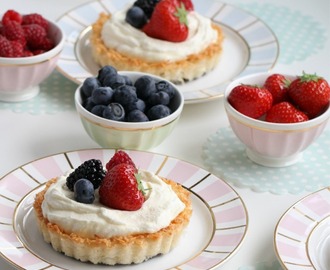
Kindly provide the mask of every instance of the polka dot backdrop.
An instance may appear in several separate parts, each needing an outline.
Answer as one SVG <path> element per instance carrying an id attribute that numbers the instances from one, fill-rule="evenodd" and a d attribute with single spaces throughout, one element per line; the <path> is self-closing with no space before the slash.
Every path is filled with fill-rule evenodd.
<path id="1" fill-rule="evenodd" d="M 10 103 L 4 102 L 0 102 L 0 109 L 9 109 L 17 113 L 29 113 L 34 115 L 47 113 L 48 114 L 52 114 L 56 113 L 60 111 L 75 110 L 74 103 L 74 92 L 78 85 L 74 83 L 66 78 L 56 70 L 47 78 L 47 79 L 40 84 L 40 93 L 35 97 L 27 101 L 21 102 Z"/>
<path id="2" fill-rule="evenodd" d="M 283 64 L 290 64 L 296 61 L 301 61 L 323 49 L 325 45 L 327 38 L 325 27 L 317 21 L 317 18 L 305 15 L 298 11 L 282 6 L 275 5 L 268 3 L 261 2 L 247 3 L 241 2 L 239 6 L 244 9 L 252 13 L 266 23 L 273 31 L 279 40 L 280 48 L 280 55 L 278 61 Z"/>
<path id="3" fill-rule="evenodd" d="M 245 152 L 245 147 L 238 139 L 230 128 L 221 128 L 214 134 L 209 137 L 203 147 L 203 157 L 205 166 L 212 172 L 227 181 L 232 183 L 237 186 L 249 188 L 257 192 L 270 192 L 276 194 L 299 194 L 305 191 L 311 192 L 330 185 L 330 130 L 325 130 L 317 140 L 308 148 L 304 151 L 302 159 L 294 165 L 278 168 L 265 167 L 252 162 L 247 156 Z"/>

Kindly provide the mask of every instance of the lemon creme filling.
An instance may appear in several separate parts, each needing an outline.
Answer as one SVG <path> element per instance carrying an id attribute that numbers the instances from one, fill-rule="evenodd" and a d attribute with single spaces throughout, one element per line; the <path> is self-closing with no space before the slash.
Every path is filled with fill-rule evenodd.
<path id="1" fill-rule="evenodd" d="M 126 12 L 128 8 L 115 12 L 107 22 L 103 26 L 101 34 L 104 44 L 109 48 L 114 49 L 123 54 L 141 58 L 147 61 L 175 61 L 183 59 L 189 55 L 198 53 L 206 48 L 217 40 L 217 32 L 212 27 L 210 19 L 202 16 L 194 11 L 188 13 L 188 24 L 189 32 L 188 37 L 185 41 L 177 43 L 165 41 L 149 37 L 142 31 L 133 27 L 125 21 Z"/>
<path id="2" fill-rule="evenodd" d="M 42 206 L 43 215 L 51 222 L 57 224 L 68 233 L 73 232 L 85 237 L 94 237 L 96 236 L 108 238 L 115 236 L 144 233 L 153 233 L 168 226 L 175 217 L 185 208 L 185 204 L 181 201 L 169 185 L 168 185 L 156 175 L 150 172 L 140 170 L 143 186 L 148 189 L 146 200 L 141 208 L 136 211 L 124 211 L 111 209 L 103 205 L 99 202 L 98 190 L 95 191 L 95 200 L 93 204 L 85 204 L 77 202 L 73 199 L 74 194 L 66 186 L 66 178 L 70 172 L 63 176 L 57 178 L 57 182 L 51 185 L 45 194 Z"/>

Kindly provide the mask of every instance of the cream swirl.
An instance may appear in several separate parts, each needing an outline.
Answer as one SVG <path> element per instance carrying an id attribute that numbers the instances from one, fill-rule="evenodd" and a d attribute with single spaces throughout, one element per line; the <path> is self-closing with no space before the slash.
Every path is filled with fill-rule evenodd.
<path id="1" fill-rule="evenodd" d="M 125 19 L 127 8 L 114 13 L 111 17 L 104 25 L 101 33 L 103 42 L 108 48 L 112 48 L 126 55 L 130 55 L 144 59 L 148 61 L 174 61 L 183 59 L 189 55 L 198 53 L 216 41 L 217 37 L 217 32 L 212 27 L 210 19 L 202 16 L 194 11 L 188 13 L 188 27 L 189 31 L 187 39 L 182 42 L 176 43 L 153 38 L 150 37 L 140 30 L 135 28 L 126 22 Z"/>
<path id="2" fill-rule="evenodd" d="M 180 200 L 171 187 L 154 174 L 146 171 L 141 171 L 142 181 L 144 185 L 149 191 L 147 195 L 147 199 L 139 210 L 135 211 L 124 211 L 111 209 L 99 203 L 98 189 L 95 192 L 95 200 L 93 204 L 85 204 L 76 202 L 73 198 L 73 193 L 66 186 L 66 175 L 57 178 L 57 182 L 51 185 L 45 194 L 44 200 L 42 204 L 43 215 L 51 222 L 57 224 L 67 232 L 77 233 L 82 236 L 89 237 L 99 236 L 108 238 L 114 236 L 143 233 L 152 233 L 168 226 L 171 222 L 185 207 L 184 203 Z"/>

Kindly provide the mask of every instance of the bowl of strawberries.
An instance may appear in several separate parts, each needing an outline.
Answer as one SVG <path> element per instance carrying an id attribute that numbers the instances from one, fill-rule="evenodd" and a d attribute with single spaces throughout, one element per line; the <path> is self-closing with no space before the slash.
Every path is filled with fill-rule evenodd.
<path id="1" fill-rule="evenodd" d="M 303 151 L 315 141 L 320 135 L 326 126 L 330 115 L 329 103 L 330 101 L 330 88 L 328 82 L 323 78 L 314 74 L 308 74 L 304 73 L 298 76 L 276 73 L 272 74 L 268 73 L 259 73 L 239 78 L 229 84 L 225 92 L 224 104 L 228 119 L 231 127 L 236 136 L 245 144 L 247 157 L 258 164 L 270 167 L 280 167 L 292 165 L 299 161 L 302 157 Z"/>
<path id="2" fill-rule="evenodd" d="M 0 101 L 15 102 L 31 99 L 39 93 L 39 84 L 50 75 L 56 66 L 60 54 L 63 48 L 64 42 L 64 34 L 60 27 L 55 23 L 45 18 L 38 13 L 22 14 L 14 10 L 8 10 L 1 16 L 0 33 Z"/>

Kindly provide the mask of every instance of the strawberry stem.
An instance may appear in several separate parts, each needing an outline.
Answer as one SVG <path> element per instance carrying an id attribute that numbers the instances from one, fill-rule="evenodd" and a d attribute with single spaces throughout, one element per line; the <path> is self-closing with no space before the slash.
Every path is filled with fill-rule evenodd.
<path id="1" fill-rule="evenodd" d="M 180 24 L 183 24 L 187 26 L 188 27 L 187 13 L 188 13 L 186 9 L 184 4 L 181 1 L 181 6 L 179 7 L 177 7 L 177 11 L 174 15 L 179 18 Z"/>
<path id="2" fill-rule="evenodd" d="M 308 82 L 312 81 L 316 82 L 322 77 L 317 76 L 316 73 L 312 74 L 308 74 L 303 71 L 303 75 L 299 77 L 302 83 L 303 82 Z"/>
<path id="3" fill-rule="evenodd" d="M 142 192 L 143 195 L 146 195 L 146 189 L 145 189 L 141 180 L 141 175 L 138 173 L 136 173 L 135 176 L 136 179 L 138 184 L 138 190 Z"/>

